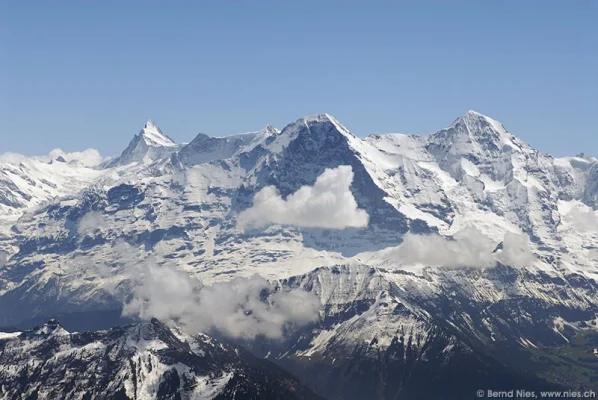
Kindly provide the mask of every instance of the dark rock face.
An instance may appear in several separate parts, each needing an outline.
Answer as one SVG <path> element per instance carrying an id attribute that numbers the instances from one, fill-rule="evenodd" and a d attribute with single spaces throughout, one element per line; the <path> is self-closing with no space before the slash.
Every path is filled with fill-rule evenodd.
<path id="1" fill-rule="evenodd" d="M 145 198 L 141 190 L 133 185 L 122 184 L 111 189 L 107 193 L 107 200 L 110 205 L 116 205 L 118 210 L 134 208 L 133 207 L 140 202 Z"/>
<path id="2" fill-rule="evenodd" d="M 477 302 L 459 292 L 464 283 L 456 283 L 468 274 L 483 276 L 499 284 L 504 281 L 514 286 L 523 279 L 528 284 L 548 285 L 550 280 L 532 282 L 533 278 L 520 271 L 502 266 L 490 270 L 446 271 L 446 289 L 450 296 L 439 293 L 432 299 L 426 300 L 392 282 L 384 282 L 379 272 L 371 268 L 351 268 L 343 266 L 320 269 L 301 277 L 296 277 L 281 282 L 282 286 L 301 287 L 319 294 L 328 293 L 329 286 L 340 288 L 331 296 L 335 299 L 324 306 L 322 319 L 314 326 L 310 326 L 295 334 L 284 344 L 261 342 L 244 344 L 261 356 L 265 355 L 289 371 L 322 396 L 332 399 L 408 399 L 431 398 L 454 399 L 471 398 L 481 388 L 496 390 L 510 390 L 515 387 L 532 391 L 551 390 L 586 390 L 593 387 L 581 382 L 550 380 L 538 374 L 542 369 L 529 350 L 521 345 L 521 338 L 527 338 L 540 348 L 567 345 L 567 339 L 553 329 L 554 316 L 562 316 L 569 321 L 584 321 L 590 319 L 598 310 L 592 309 L 556 307 L 538 299 L 525 297 L 495 302 Z M 363 335 L 369 325 L 376 325 L 371 336 Z M 577 333 L 571 330 L 564 334 L 571 338 Z M 335 331 L 335 335 L 329 339 L 325 332 Z M 419 308 L 426 310 L 425 315 L 417 312 Z"/>
<path id="3" fill-rule="evenodd" d="M 305 246 L 319 250 L 337 251 L 346 256 L 352 256 L 365 249 L 355 244 L 358 242 L 365 243 L 372 249 L 378 249 L 396 244 L 404 233 L 408 231 L 412 221 L 385 201 L 386 193 L 377 186 L 349 142 L 350 133 L 343 132 L 328 116 L 318 116 L 311 119 L 301 120 L 286 127 L 280 134 L 293 138 L 280 153 L 267 156 L 267 161 L 260 164 L 251 172 L 256 182 L 243 184 L 237 191 L 233 199 L 232 208 L 238 212 L 250 206 L 254 195 L 265 186 L 274 185 L 284 199 L 304 186 L 312 186 L 320 175 L 327 169 L 337 168 L 342 165 L 351 166 L 354 176 L 351 189 L 359 208 L 367 211 L 370 218 L 368 227 L 362 229 L 348 228 L 331 240 L 329 229 L 301 228 Z M 261 151 L 257 148 L 247 155 L 240 161 L 245 165 Z M 427 230 L 427 224 L 420 220 L 415 223 L 418 230 Z"/>
<path id="4" fill-rule="evenodd" d="M 356 154 L 351 148 L 345 133 L 340 132 L 338 127 L 330 120 L 325 119 L 322 121 L 312 120 L 285 128 L 281 134 L 285 134 L 286 129 L 297 129 L 296 136 L 278 157 L 272 159 L 259 173 L 259 187 L 274 185 L 279 189 L 283 198 L 296 191 L 301 187 L 306 185 L 311 186 L 326 168 L 335 168 L 341 165 L 348 165 L 352 167 L 354 177 L 351 189 L 360 208 L 369 211 L 371 226 L 386 229 L 400 235 L 408 229 L 406 218 L 384 201 L 385 193 L 375 184 Z"/>
<path id="5" fill-rule="evenodd" d="M 173 331 L 158 321 L 154 320 L 100 332 L 67 333 L 55 319 L 43 325 L 10 338 L 0 339 L 0 396 L 7 398 L 55 398 L 72 399 L 79 398 L 108 399 L 148 399 L 187 398 L 192 394 L 222 399 L 321 399 L 295 379 L 275 365 L 255 358 L 245 351 L 229 344 L 219 342 L 204 335 L 192 337 Z"/>
<path id="6" fill-rule="evenodd" d="M 290 371 L 311 387 L 316 392 L 329 399 L 347 399 L 351 400 L 372 399 L 401 399 L 412 400 L 426 398 L 457 400 L 472 398 L 480 388 L 496 390 L 510 390 L 515 387 L 532 391 L 564 389 L 563 387 L 532 376 L 527 376 L 498 362 L 491 357 L 460 350 L 454 352 L 449 356 L 444 355 L 442 350 L 447 344 L 446 337 L 439 336 L 429 343 L 425 356 L 409 343 L 401 342 L 399 338 L 386 350 L 379 353 L 374 358 L 363 355 L 364 349 L 356 349 L 351 358 L 313 360 L 285 358 L 277 361 L 281 366 Z"/>

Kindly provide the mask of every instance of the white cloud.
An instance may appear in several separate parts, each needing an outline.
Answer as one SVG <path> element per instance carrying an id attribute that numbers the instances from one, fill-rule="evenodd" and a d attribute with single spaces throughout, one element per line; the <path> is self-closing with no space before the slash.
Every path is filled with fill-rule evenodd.
<path id="1" fill-rule="evenodd" d="M 151 259 L 134 268 L 129 267 L 126 272 L 135 285 L 132 300 L 125 305 L 124 315 L 135 315 L 143 319 L 157 318 L 167 322 L 180 319 L 183 324 L 191 319 L 196 312 L 197 295 L 202 283 L 194 280 L 187 275 L 172 268 L 157 266 Z"/>
<path id="2" fill-rule="evenodd" d="M 21 154 L 8 152 L 6 153 L 0 154 L 0 162 L 14 164 L 16 165 L 29 159 L 48 162 L 62 156 L 66 162 L 78 162 L 85 166 L 91 167 L 97 165 L 104 160 L 97 149 L 89 149 L 79 152 L 65 152 L 62 150 L 57 148 L 52 150 L 48 155 L 27 157 L 27 156 Z"/>
<path id="3" fill-rule="evenodd" d="M 453 240 L 436 234 L 426 235 L 419 235 L 408 233 L 394 255 L 402 264 L 419 264 L 448 267 L 471 266 L 488 267 L 495 264 L 492 253 L 495 246 L 490 239 L 483 235 L 476 228 L 468 228 L 455 234 Z"/>
<path id="4" fill-rule="evenodd" d="M 508 232 L 504 234 L 502 250 L 492 253 L 499 243 L 495 243 L 475 228 L 466 228 L 449 238 L 435 234 L 429 235 L 419 235 L 408 233 L 401 244 L 391 251 L 391 257 L 403 264 L 418 264 L 441 267 L 490 267 L 495 266 L 497 262 L 514 267 L 521 267 L 530 266 L 536 259 L 531 250 L 530 242 L 527 235 Z"/>
<path id="5" fill-rule="evenodd" d="M 354 174 L 350 166 L 340 166 L 333 169 L 326 169 L 317 179 L 313 186 L 303 186 L 284 200 L 277 189 L 273 186 L 268 186 L 259 191 L 255 196 L 253 206 L 239 214 L 238 220 L 240 227 L 255 228 L 262 227 L 270 224 L 291 225 L 301 227 L 307 227 L 341 229 L 349 227 L 367 227 L 370 218 L 365 210 L 359 209 L 356 201 L 350 189 Z"/>
<path id="6" fill-rule="evenodd" d="M 284 332 L 318 319 L 321 304 L 316 296 L 302 289 L 274 292 L 266 299 L 261 298 L 265 292 L 270 293 L 275 289 L 269 282 L 260 277 L 246 278 L 235 278 L 231 281 L 205 286 L 185 273 L 168 266 L 159 266 L 151 259 L 145 263 L 128 271 L 130 278 L 135 285 L 132 299 L 124 305 L 123 314 L 148 319 L 154 317 L 166 322 L 172 322 L 190 333 L 204 332 L 209 333 L 215 331 L 233 338 L 253 339 L 261 335 L 269 338 L 278 339 L 282 337 Z"/>
<path id="7" fill-rule="evenodd" d="M 315 295 L 300 289 L 289 291 L 277 291 L 265 302 L 260 296 L 265 292 L 270 292 L 274 289 L 269 282 L 259 276 L 251 278 L 235 278 L 228 282 L 218 283 L 208 287 L 204 287 L 199 293 L 199 316 L 194 320 L 197 330 L 216 330 L 227 334 L 232 337 L 249 339 L 261 335 L 275 339 L 283 337 L 284 330 L 317 320 L 320 301 Z"/>
<path id="8" fill-rule="evenodd" d="M 104 228 L 108 226 L 108 224 L 104 217 L 101 213 L 94 211 L 90 211 L 81 217 L 79 221 L 77 226 L 77 230 L 78 234 L 82 236 L 89 232 L 93 232 L 95 229 Z"/>
<path id="9" fill-rule="evenodd" d="M 582 231 L 598 231 L 598 217 L 594 211 L 589 207 L 584 205 L 573 207 L 565 216 L 565 220 L 573 225 L 574 229 Z"/>
<path id="10" fill-rule="evenodd" d="M 537 260 L 531 249 L 530 237 L 525 234 L 519 233 L 506 232 L 503 241 L 503 249 L 498 252 L 497 251 L 496 260 L 505 265 L 521 268 L 532 265 Z"/>
<path id="11" fill-rule="evenodd" d="M 94 166 L 99 164 L 103 159 L 98 150 L 94 149 L 87 149 L 83 151 L 79 152 L 65 152 L 58 148 L 53 150 L 48 154 L 53 160 L 59 157 L 63 157 L 67 162 L 77 161 L 84 165 L 89 167 Z"/>
<path id="12" fill-rule="evenodd" d="M 0 163 L 4 163 L 13 164 L 17 165 L 24 161 L 28 159 L 29 158 L 21 154 L 9 152 L 7 152 L 5 153 L 0 154 Z"/>
<path id="13" fill-rule="evenodd" d="M 155 317 L 168 324 L 177 325 L 190 334 L 217 332 L 232 338 L 253 339 L 261 335 L 273 339 L 282 338 L 285 334 L 318 319 L 321 306 L 319 298 L 315 295 L 302 289 L 291 290 L 276 288 L 268 281 L 258 276 L 247 278 L 238 277 L 226 282 L 217 283 L 208 286 L 172 265 L 157 265 L 153 256 L 140 263 L 140 249 L 119 239 L 110 249 L 106 257 L 117 262 L 111 265 L 100 263 L 84 263 L 87 268 L 91 268 L 96 276 L 103 279 L 103 290 L 123 302 L 123 315 L 138 317 L 145 320 Z M 76 274 L 78 270 L 72 269 L 69 273 Z"/>

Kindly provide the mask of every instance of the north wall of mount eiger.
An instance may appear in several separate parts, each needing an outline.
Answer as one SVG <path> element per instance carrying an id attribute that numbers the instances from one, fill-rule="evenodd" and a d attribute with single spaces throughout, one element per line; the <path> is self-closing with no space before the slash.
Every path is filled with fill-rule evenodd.
<path id="1" fill-rule="evenodd" d="M 588 156 L 557 158 L 541 152 L 511 134 L 499 122 L 471 110 L 444 129 L 430 135 L 376 134 L 360 139 L 328 114 L 305 117 L 278 130 L 269 126 L 257 132 L 217 138 L 200 133 L 190 144 L 177 145 L 150 121 L 118 157 L 85 163 L 69 157 L 3 157 L 0 169 L 0 325 L 21 327 L 30 319 L 127 309 L 152 270 L 169 270 L 191 288 L 259 275 L 272 283 L 267 295 L 309 292 L 321 305 L 314 318 L 290 319 L 281 315 L 284 339 L 231 337 L 290 371 L 312 389 L 327 398 L 408 398 L 423 395 L 463 398 L 478 387 L 597 388 L 598 370 L 573 366 L 580 360 L 562 361 L 573 367 L 552 375 L 540 357 L 547 352 L 576 344 L 581 336 L 590 343 L 597 339 L 587 333 L 598 321 L 598 160 Z M 212 324 L 205 333 L 232 337 L 223 326 Z M 190 296 L 190 306 L 178 309 L 187 316 L 197 299 Z M 331 177 L 340 177 L 329 191 L 323 183 Z M 460 369 L 479 379 L 463 380 Z M 171 320 L 185 321 L 175 312 Z"/>

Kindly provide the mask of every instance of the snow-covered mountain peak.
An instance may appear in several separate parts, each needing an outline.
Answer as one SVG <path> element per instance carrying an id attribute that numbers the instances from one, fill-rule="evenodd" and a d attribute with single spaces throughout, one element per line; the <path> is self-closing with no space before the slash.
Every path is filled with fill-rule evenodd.
<path id="1" fill-rule="evenodd" d="M 108 161 L 104 166 L 109 168 L 127 165 L 132 163 L 149 164 L 156 160 L 164 157 L 176 151 L 178 147 L 174 141 L 160 130 L 160 129 L 152 120 L 148 120 L 141 131 L 135 135 L 121 155 Z"/>
<path id="2" fill-rule="evenodd" d="M 300 135 L 305 134 L 312 138 L 322 139 L 326 137 L 338 136 L 342 136 L 346 138 L 355 139 L 355 136 L 345 127 L 332 116 L 329 114 L 324 113 L 311 115 L 301 118 L 285 127 L 281 132 L 281 136 L 286 137 L 291 140 Z"/>
<path id="3" fill-rule="evenodd" d="M 140 132 L 138 136 L 144 140 L 147 145 L 152 146 L 160 146 L 167 147 L 176 146 L 176 143 L 172 139 L 162 132 L 160 128 L 150 119 L 146 123 L 143 128 Z"/>
<path id="4" fill-rule="evenodd" d="M 340 130 L 347 133 L 350 133 L 347 128 L 342 125 L 338 120 L 331 115 L 327 113 L 322 113 L 320 114 L 315 114 L 309 115 L 299 119 L 294 123 L 302 123 L 307 125 L 312 124 L 317 124 L 330 123 L 334 125 Z"/>
<path id="5" fill-rule="evenodd" d="M 311 114 L 301 118 L 297 121 L 303 121 L 304 123 L 315 122 L 322 122 L 329 121 L 331 120 L 331 116 L 329 114 L 325 113 L 319 113 L 317 114 Z"/>
<path id="6" fill-rule="evenodd" d="M 54 319 L 50 319 L 43 325 L 39 328 L 34 330 L 34 333 L 38 335 L 45 335 L 49 336 L 54 335 L 64 335 L 68 333 L 61 325 L 58 321 Z"/>
<path id="7" fill-rule="evenodd" d="M 271 134 L 277 134 L 281 131 L 271 125 L 269 124 L 268 124 L 259 132 L 263 132 Z"/>
<path id="8" fill-rule="evenodd" d="M 128 326 L 123 334 L 123 338 L 127 344 L 137 347 L 142 343 L 154 341 L 166 343 L 174 339 L 171 331 L 163 323 L 153 317 L 150 321 L 144 321 Z"/>
<path id="9" fill-rule="evenodd" d="M 241 152 L 249 152 L 257 147 L 261 145 L 266 146 L 274 140 L 282 132 L 268 123 L 265 127 L 258 131 L 247 134 L 251 136 L 251 139 L 248 144 L 244 146 L 241 150 Z"/>
<path id="10" fill-rule="evenodd" d="M 464 131 L 470 135 L 475 136 L 489 135 L 494 136 L 498 135 L 501 136 L 510 136 L 502 124 L 496 120 L 473 110 L 470 110 L 454 121 L 448 129 L 452 128 L 460 131 Z"/>
<path id="11" fill-rule="evenodd" d="M 472 110 L 470 110 L 456 120 L 448 127 L 430 136 L 428 150 L 432 152 L 436 157 L 449 155 L 458 159 L 464 156 L 485 159 L 494 159 L 502 154 L 519 153 L 534 153 L 533 149 L 528 145 L 508 132 L 501 123 L 494 119 Z"/>
<path id="12" fill-rule="evenodd" d="M 302 117 L 293 122 L 288 124 L 283 130 L 283 131 L 287 130 L 292 127 L 299 125 L 310 125 L 315 124 L 330 123 L 334 119 L 330 115 L 325 113 L 319 114 L 313 114 Z"/>
<path id="13" fill-rule="evenodd" d="M 152 119 L 148 119 L 144 126 L 144 129 L 154 129 L 160 131 L 159 127 L 157 125 Z"/>
<path id="14" fill-rule="evenodd" d="M 457 119 L 462 118 L 472 118 L 477 119 L 475 118 L 492 119 L 490 117 L 483 114 L 477 111 L 470 109 L 464 114 L 460 117 Z"/>

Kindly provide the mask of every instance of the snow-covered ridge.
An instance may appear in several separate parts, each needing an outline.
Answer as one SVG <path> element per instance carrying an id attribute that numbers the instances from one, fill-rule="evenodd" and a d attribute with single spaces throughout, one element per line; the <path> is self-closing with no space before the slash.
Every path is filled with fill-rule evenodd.
<path id="1" fill-rule="evenodd" d="M 96 150 L 90 149 L 82 152 L 66 153 L 59 149 L 55 149 L 47 156 L 35 156 L 29 157 L 12 153 L 0 154 L 0 219 L 16 220 L 27 210 L 56 200 L 66 196 L 71 196 L 92 185 L 113 185 L 120 181 L 131 180 L 155 168 L 164 168 L 160 164 L 171 154 L 182 150 L 183 155 L 188 149 L 189 145 L 178 145 L 167 135 L 152 120 L 148 120 L 139 133 L 135 136 L 120 156 L 103 159 Z M 277 135 L 280 131 L 268 124 L 263 130 L 243 134 L 231 135 L 220 138 L 213 138 L 200 134 L 195 140 L 208 139 L 226 143 L 230 150 L 218 151 L 203 144 L 194 152 L 212 153 L 199 161 L 201 163 L 230 157 L 239 152 L 248 152 L 271 136 Z"/>
<path id="2" fill-rule="evenodd" d="M 52 315 L 57 304 L 70 310 L 76 304 L 115 304 L 110 289 L 125 286 L 127 263 L 138 263 L 155 256 L 159 265 L 174 263 L 177 268 L 208 283 L 256 273 L 273 280 L 306 273 L 318 267 L 356 262 L 419 274 L 431 261 L 404 259 L 396 249 L 411 235 L 429 235 L 445 249 L 454 250 L 472 240 L 465 234 L 473 225 L 484 239 L 480 248 L 484 255 L 473 260 L 456 260 L 466 266 L 485 259 L 480 268 L 494 266 L 509 249 L 508 237 L 527 237 L 519 260 L 508 259 L 533 274 L 543 274 L 560 279 L 574 273 L 594 280 L 597 234 L 590 224 L 579 225 L 580 215 L 596 215 L 598 189 L 596 159 L 582 157 L 558 160 L 535 150 L 506 131 L 496 120 L 470 111 L 447 128 L 428 136 L 376 135 L 360 140 L 328 114 L 311 115 L 293 122 L 280 131 L 268 126 L 257 132 L 216 138 L 201 134 L 184 147 L 176 146 L 150 121 L 119 158 L 100 168 L 88 168 L 89 179 L 74 173 L 77 184 L 55 183 L 54 191 L 39 201 L 23 189 L 42 185 L 16 176 L 13 164 L 1 171 L 8 174 L 5 199 L 26 194 L 31 200 L 6 207 L 18 219 L 0 226 L 0 251 L 9 255 L 0 265 L 0 304 L 15 295 L 43 315 Z M 369 216 L 368 223 L 317 225 L 307 219 L 295 227 L 292 219 L 279 219 L 283 225 L 270 224 L 257 230 L 245 230 L 236 222 L 239 215 L 253 205 L 254 196 L 266 187 L 274 187 L 283 201 L 303 187 L 313 187 L 325 170 L 350 167 L 353 179 L 346 194 Z M 140 139 L 146 131 L 162 137 L 151 145 Z M 21 315 L 17 310 L 0 316 L 9 322 Z M 436 261 L 433 267 L 447 267 Z"/>
<path id="3" fill-rule="evenodd" d="M 182 147 L 180 151 L 175 154 L 173 158 L 175 165 L 191 166 L 195 165 L 208 163 L 213 161 L 229 159 L 236 156 L 249 153 L 257 147 L 265 144 L 277 136 L 281 132 L 267 124 L 267 126 L 258 131 L 230 135 L 218 137 L 213 137 L 206 134 L 200 133 L 188 144 Z"/>
<path id="4" fill-rule="evenodd" d="M 178 147 L 174 141 L 162 132 L 158 126 L 151 120 L 148 120 L 141 131 L 133 138 L 125 150 L 118 157 L 111 159 L 104 163 L 103 168 L 112 168 L 126 166 L 132 164 L 148 165 L 159 159 L 163 158 L 176 151 Z"/>
<path id="5" fill-rule="evenodd" d="M 121 308 L 137 283 L 131 273 L 150 261 L 157 269 L 209 284 L 257 274 L 277 283 L 282 289 L 299 287 L 314 294 L 322 305 L 320 319 L 281 348 L 269 348 L 270 356 L 285 362 L 319 360 L 333 366 L 346 360 L 379 360 L 383 353 L 394 359 L 440 360 L 442 365 L 456 353 L 468 354 L 477 346 L 492 347 L 499 358 L 501 344 L 546 346 L 565 343 L 577 329 L 591 325 L 598 312 L 598 165 L 596 159 L 582 155 L 557 159 L 538 151 L 511 134 L 498 121 L 470 111 L 443 130 L 427 136 L 388 134 L 358 138 L 327 113 L 301 118 L 279 131 L 270 127 L 254 132 L 218 138 L 200 134 L 190 144 L 171 146 L 165 138 L 148 140 L 140 133 L 120 156 L 97 167 L 84 169 L 58 160 L 41 168 L 64 168 L 70 179 L 51 170 L 43 177 L 31 167 L 9 164 L 0 173 L 4 173 L 3 199 L 30 199 L 7 206 L 14 218 L 0 226 L 0 326 L 15 326 L 27 316 L 50 316 L 63 313 Z M 128 351 L 160 351 L 163 345 L 136 340 L 143 333 L 135 332 Z M 338 195 L 358 215 L 339 212 Z M 174 319 L 186 310 L 178 304 L 166 309 Z M 147 131 L 163 134 L 148 122 Z M 33 191 L 49 186 L 43 197 Z"/>
<path id="6" fill-rule="evenodd" d="M 22 333 L 20 332 L 0 332 L 0 340 L 7 339 L 11 339 L 17 337 Z"/>
<path id="7" fill-rule="evenodd" d="M 62 197 L 78 192 L 103 174 L 94 167 L 84 164 L 75 158 L 67 162 L 63 155 L 59 155 L 54 158 L 44 157 L 12 158 L 0 163 L 0 220 L 7 218 L 15 220 L 27 209 L 33 208 Z"/>
<path id="8" fill-rule="evenodd" d="M 39 328 L 14 335 L 0 337 L 0 397 L 5 398 L 35 394 L 41 398 L 77 399 L 87 395 L 96 398 L 115 398 L 121 396 L 132 399 L 174 398 L 180 396 L 184 398 L 211 399 L 216 397 L 224 399 L 234 398 L 237 391 L 255 396 L 259 393 L 273 393 L 288 399 L 318 399 L 316 395 L 304 388 L 294 379 L 283 373 L 270 363 L 255 359 L 247 353 L 231 345 L 220 342 L 205 335 L 188 336 L 175 329 L 170 329 L 157 320 L 153 320 L 106 331 L 75 333 L 66 332 L 56 321 L 50 321 Z"/>

